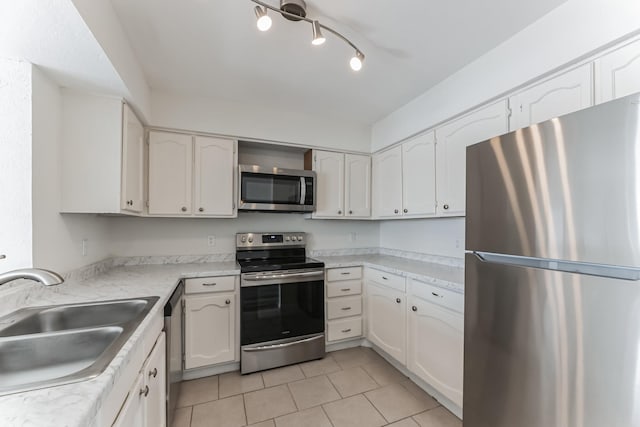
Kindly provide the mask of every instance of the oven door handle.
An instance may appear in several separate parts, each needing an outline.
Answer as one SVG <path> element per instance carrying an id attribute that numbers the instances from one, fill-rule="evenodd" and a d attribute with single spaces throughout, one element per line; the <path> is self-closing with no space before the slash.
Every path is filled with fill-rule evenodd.
<path id="1" fill-rule="evenodd" d="M 303 282 L 322 280 L 324 277 L 324 270 L 319 271 L 291 273 L 273 274 L 266 275 L 264 274 L 243 274 L 241 277 L 241 286 L 257 286 L 271 284 L 279 284 Z"/>
<path id="2" fill-rule="evenodd" d="M 320 339 L 324 339 L 324 335 L 317 336 L 308 338 L 287 343 L 270 345 L 264 346 L 245 348 L 241 350 L 245 352 L 250 352 L 265 351 L 284 348 L 303 343 L 314 341 Z"/>

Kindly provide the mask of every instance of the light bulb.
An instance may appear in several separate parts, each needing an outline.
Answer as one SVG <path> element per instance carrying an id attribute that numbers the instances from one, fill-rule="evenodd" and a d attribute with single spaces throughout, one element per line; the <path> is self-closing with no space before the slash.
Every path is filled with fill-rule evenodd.
<path id="1" fill-rule="evenodd" d="M 259 6 L 256 6 L 254 10 L 257 18 L 257 28 L 261 31 L 266 31 L 270 29 L 272 24 L 271 18 L 267 15 L 267 11 Z"/>
<path id="2" fill-rule="evenodd" d="M 359 71 L 362 67 L 364 59 L 364 55 L 359 51 L 356 51 L 355 55 L 351 58 L 350 63 L 350 67 L 355 71 Z"/>
<path id="3" fill-rule="evenodd" d="M 312 25 L 313 35 L 312 44 L 317 46 L 318 45 L 322 45 L 326 40 L 321 31 L 320 25 L 318 21 L 313 21 Z"/>

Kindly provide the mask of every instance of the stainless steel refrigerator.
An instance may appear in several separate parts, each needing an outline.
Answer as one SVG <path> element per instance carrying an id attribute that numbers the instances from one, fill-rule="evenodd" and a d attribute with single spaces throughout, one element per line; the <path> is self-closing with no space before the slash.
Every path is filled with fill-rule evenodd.
<path id="1" fill-rule="evenodd" d="M 633 95 L 500 136 L 467 148 L 467 195 L 465 281 L 465 343 L 463 417 L 465 427 L 640 427 L 640 95 Z"/>

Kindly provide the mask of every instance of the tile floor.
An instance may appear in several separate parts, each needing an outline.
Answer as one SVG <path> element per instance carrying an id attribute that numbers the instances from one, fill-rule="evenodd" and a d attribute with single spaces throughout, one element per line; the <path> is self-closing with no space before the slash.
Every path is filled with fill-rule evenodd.
<path id="1" fill-rule="evenodd" d="M 259 427 L 372 427 L 383 426 L 406 427 L 462 427 L 462 422 L 369 348 L 357 347 L 329 353 L 324 359 L 242 376 L 237 372 L 184 382 L 173 427 L 231 427 L 248 425 Z"/>

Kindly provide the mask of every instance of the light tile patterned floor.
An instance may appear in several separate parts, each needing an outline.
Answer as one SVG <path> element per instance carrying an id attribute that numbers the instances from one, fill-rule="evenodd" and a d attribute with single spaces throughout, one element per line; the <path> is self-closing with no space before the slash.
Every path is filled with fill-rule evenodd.
<path id="1" fill-rule="evenodd" d="M 374 427 L 383 426 L 408 427 L 462 427 L 462 422 L 372 350 L 367 348 L 358 347 L 329 353 L 324 359 L 243 376 L 236 372 L 184 382 L 173 427 L 238 427 L 247 425 L 259 427 Z"/>

